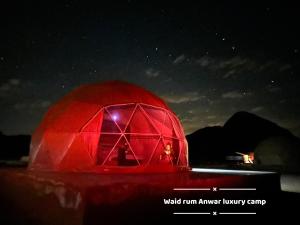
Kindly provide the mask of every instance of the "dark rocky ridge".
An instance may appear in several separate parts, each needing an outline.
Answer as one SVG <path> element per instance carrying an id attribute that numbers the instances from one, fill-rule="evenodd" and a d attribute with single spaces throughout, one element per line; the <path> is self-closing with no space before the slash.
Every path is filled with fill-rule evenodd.
<path id="1" fill-rule="evenodd" d="M 219 164 L 226 163 L 225 156 L 234 154 L 237 152 L 247 153 L 248 152 L 255 152 L 257 164 L 261 164 L 270 165 L 274 162 L 280 162 L 279 166 L 295 168 L 298 163 L 300 168 L 300 139 L 287 130 L 270 121 L 253 114 L 246 112 L 237 112 L 225 123 L 223 127 L 219 126 L 215 127 L 207 127 L 196 131 L 186 137 L 189 144 L 189 157 L 191 166 L 195 166 L 211 164 Z M 274 157 L 285 159 L 283 160 L 275 160 Z M 276 144 L 276 148 L 272 147 Z"/>
<path id="2" fill-rule="evenodd" d="M 0 160 L 18 160 L 23 156 L 27 156 L 29 153 L 30 142 L 31 138 L 30 135 L 18 135 L 10 136 L 0 133 Z"/>

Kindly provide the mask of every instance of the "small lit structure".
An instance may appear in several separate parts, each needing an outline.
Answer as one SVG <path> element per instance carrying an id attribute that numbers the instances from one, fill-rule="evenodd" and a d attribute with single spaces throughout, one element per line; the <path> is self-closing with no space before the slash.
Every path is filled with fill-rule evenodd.
<path id="1" fill-rule="evenodd" d="M 152 169 L 156 171 L 166 171 L 188 167 L 188 157 L 187 144 L 183 130 L 177 117 L 162 100 L 148 91 L 135 85 L 118 81 L 108 82 L 81 86 L 64 97 L 51 107 L 32 136 L 29 164 L 29 169 L 34 170 L 61 171 L 143 171 Z M 167 157 L 162 157 L 167 148 Z"/>
<path id="2" fill-rule="evenodd" d="M 247 154 L 242 153 L 238 152 L 235 152 L 238 154 L 242 156 L 243 158 L 243 162 L 246 164 L 253 164 L 254 162 L 254 152 L 251 152 Z"/>

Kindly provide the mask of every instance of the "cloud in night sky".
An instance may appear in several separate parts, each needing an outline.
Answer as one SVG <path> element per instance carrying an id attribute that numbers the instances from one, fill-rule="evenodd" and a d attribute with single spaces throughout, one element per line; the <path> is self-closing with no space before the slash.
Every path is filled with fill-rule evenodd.
<path id="1" fill-rule="evenodd" d="M 16 86 L 20 84 L 20 80 L 15 78 L 13 78 L 9 80 L 9 83 L 12 85 Z"/>
<path id="2" fill-rule="evenodd" d="M 145 71 L 147 77 L 152 78 L 158 77 L 160 75 L 160 71 L 156 70 L 152 69 L 154 68 L 150 68 Z"/>
<path id="3" fill-rule="evenodd" d="M 19 88 L 19 86 L 21 81 L 20 80 L 15 78 L 10 78 L 12 79 L 8 79 L 7 81 L 0 85 L 0 96 L 4 96 L 3 97 L 7 96 L 11 94 L 13 94 L 14 91 L 18 88 Z"/>
<path id="4" fill-rule="evenodd" d="M 205 56 L 201 57 L 202 58 L 196 60 L 195 63 L 203 67 L 209 66 L 213 64 L 214 62 L 213 58 L 212 57 Z"/>
<path id="5" fill-rule="evenodd" d="M 235 69 L 231 69 L 233 70 L 230 70 L 223 75 L 223 78 L 226 79 L 230 77 L 232 75 L 236 74 L 237 72 Z"/>
<path id="6" fill-rule="evenodd" d="M 245 97 L 245 94 L 241 93 L 237 91 L 229 91 L 231 92 L 227 92 L 222 94 L 222 98 L 233 99 L 239 99 Z"/>
<path id="7" fill-rule="evenodd" d="M 210 115 L 206 117 L 208 120 L 215 119 L 217 117 L 214 115 Z"/>
<path id="8" fill-rule="evenodd" d="M 20 84 L 20 80 L 15 78 L 13 78 L 8 80 L 0 86 L 0 90 L 3 91 L 8 91 L 13 88 L 19 85 Z"/>
<path id="9" fill-rule="evenodd" d="M 165 95 L 161 96 L 166 102 L 176 104 L 192 102 L 198 101 L 199 100 L 204 98 L 206 97 L 201 95 L 197 92 L 188 92 L 186 93 L 181 94 Z"/>
<path id="10" fill-rule="evenodd" d="M 197 125 L 195 124 L 199 124 L 199 117 L 197 116 L 192 116 L 188 117 L 185 117 L 180 119 L 180 121 L 183 125 L 186 132 L 189 132 L 194 130 L 197 129 Z"/>
<path id="11" fill-rule="evenodd" d="M 37 100 L 39 101 L 29 102 L 31 103 L 25 102 L 19 102 L 13 105 L 16 110 L 21 110 L 19 111 L 25 110 L 29 111 L 34 110 L 39 110 L 40 108 L 45 109 L 47 109 L 51 104 L 51 102 L 47 100 Z"/>
<path id="12" fill-rule="evenodd" d="M 269 84 L 269 85 L 266 86 L 266 90 L 271 93 L 276 93 L 281 91 L 281 88 L 280 87 Z"/>
<path id="13" fill-rule="evenodd" d="M 200 58 L 195 60 L 195 64 L 214 72 L 220 72 L 224 75 L 222 77 L 225 79 L 232 77 L 235 75 L 249 73 L 255 74 L 268 71 L 271 68 L 280 72 L 282 72 L 290 69 L 293 67 L 289 64 L 284 64 L 274 61 L 276 60 L 260 61 L 249 58 L 237 56 L 228 58 L 219 58 L 207 56 L 203 56 Z"/>
<path id="14" fill-rule="evenodd" d="M 178 58 L 177 56 L 173 62 L 173 64 L 179 64 L 183 62 L 186 58 L 187 57 L 183 54 L 179 55 Z"/>
<path id="15" fill-rule="evenodd" d="M 189 133 L 197 129 L 197 124 L 199 127 L 199 124 L 203 126 L 220 126 L 224 124 L 218 120 L 217 116 L 213 115 L 210 115 L 206 117 L 196 116 L 197 115 L 192 115 L 180 119 L 180 120 L 183 125 L 186 132 Z"/>
<path id="16" fill-rule="evenodd" d="M 259 106 L 252 108 L 250 111 L 254 113 L 257 113 L 262 111 L 263 109 L 264 111 L 264 107 L 262 106 Z"/>
<path id="17" fill-rule="evenodd" d="M 282 72 L 293 68 L 292 67 L 290 64 L 285 64 L 283 65 L 279 68 L 280 73 L 281 72 Z"/>
<path id="18" fill-rule="evenodd" d="M 248 58 L 243 58 L 239 56 L 237 56 L 229 58 L 216 58 L 208 56 L 203 56 L 195 61 L 195 63 L 203 67 L 207 67 L 212 70 L 216 70 L 227 69 L 231 70 L 236 69 L 243 70 L 243 71 L 247 70 L 251 70 L 257 67 L 257 62 Z"/>

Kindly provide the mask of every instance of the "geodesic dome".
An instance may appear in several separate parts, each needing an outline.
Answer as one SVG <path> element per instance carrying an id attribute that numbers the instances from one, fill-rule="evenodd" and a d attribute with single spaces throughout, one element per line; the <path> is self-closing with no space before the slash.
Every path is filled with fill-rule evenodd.
<path id="1" fill-rule="evenodd" d="M 103 83 L 84 85 L 75 90 L 50 107 L 44 118 L 32 136 L 29 164 L 29 169 L 36 170 L 65 171 L 124 171 L 152 169 L 159 171 L 166 171 L 188 167 L 188 157 L 187 144 L 183 130 L 177 117 L 162 100 L 148 91 L 135 85 L 118 81 L 112 81 Z"/>

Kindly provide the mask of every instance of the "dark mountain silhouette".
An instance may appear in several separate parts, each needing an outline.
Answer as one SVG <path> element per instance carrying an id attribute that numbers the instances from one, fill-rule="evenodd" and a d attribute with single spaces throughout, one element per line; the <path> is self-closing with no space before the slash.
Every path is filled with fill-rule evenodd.
<path id="1" fill-rule="evenodd" d="M 191 165 L 196 165 L 200 163 L 216 163 L 224 160 L 230 149 L 227 148 L 228 144 L 228 136 L 224 131 L 223 127 L 219 126 L 213 127 L 208 127 L 198 130 L 191 134 L 186 136 L 188 142 L 189 148 L 189 160 Z"/>
<path id="2" fill-rule="evenodd" d="M 9 136 L 5 135 L 0 132 L 0 160 L 18 160 L 23 156 L 29 155 L 30 139 L 31 139 L 30 135 L 21 135 Z"/>
<path id="3" fill-rule="evenodd" d="M 286 158 L 295 157 L 296 161 L 300 150 L 296 147 L 300 145 L 300 139 L 296 137 L 286 129 L 285 129 L 270 121 L 253 114 L 246 112 L 237 112 L 225 123 L 223 127 L 209 127 L 198 130 L 186 137 L 189 144 L 189 157 L 191 166 L 193 166 L 214 163 L 225 163 L 226 161 L 225 156 L 235 154 L 235 152 L 243 152 L 241 153 L 255 152 L 258 145 L 260 146 L 259 151 L 256 155 L 260 159 L 258 163 L 269 164 L 271 159 L 267 157 L 274 151 L 268 147 L 269 151 L 266 146 L 271 146 L 270 142 L 272 143 L 278 139 L 283 139 L 285 140 L 277 149 L 275 154 L 280 154 L 285 146 L 294 146 L 289 149 L 284 150 L 284 155 L 277 156 Z M 263 145 L 261 144 L 264 140 L 272 140 Z M 290 160 L 285 158 L 284 163 L 288 162 Z M 288 145 L 286 142 L 292 143 Z M 269 153 L 265 153 L 267 150 Z"/>
<path id="4" fill-rule="evenodd" d="M 224 125 L 224 131 L 228 136 L 228 140 L 230 144 L 232 151 L 239 151 L 244 152 L 253 151 L 259 142 L 267 138 L 275 136 L 293 136 L 291 132 L 266 119 L 260 117 L 254 114 L 241 111 L 243 112 L 238 112 L 233 115 Z"/>

